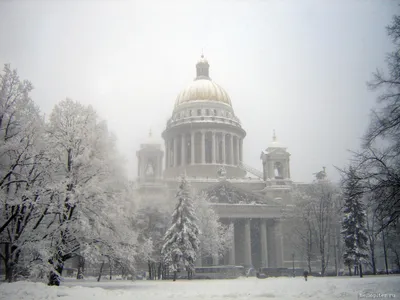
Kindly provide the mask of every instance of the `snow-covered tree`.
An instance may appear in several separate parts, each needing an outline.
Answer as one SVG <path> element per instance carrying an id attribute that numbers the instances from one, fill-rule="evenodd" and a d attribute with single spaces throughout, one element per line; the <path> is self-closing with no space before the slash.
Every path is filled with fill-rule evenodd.
<path id="1" fill-rule="evenodd" d="M 184 176 L 183 176 L 180 182 L 177 194 L 176 195 L 177 202 L 176 207 L 172 215 L 172 224 L 166 233 L 164 239 L 165 242 L 162 248 L 162 252 L 164 263 L 168 266 L 170 271 L 174 273 L 174 281 L 175 281 L 178 270 L 185 268 L 188 273 L 188 278 L 191 278 L 194 267 L 194 262 L 196 261 L 200 243 L 199 238 L 200 231 L 197 224 L 198 221 L 196 216 L 189 183 Z"/>
<path id="2" fill-rule="evenodd" d="M 209 256 L 221 256 L 232 246 L 233 238 L 233 225 L 228 226 L 224 225 L 219 221 L 219 217 L 213 209 L 210 203 L 206 193 L 203 192 L 195 197 L 195 209 L 201 234 L 199 235 L 200 245 L 200 249 L 198 259 Z"/>
<path id="3" fill-rule="evenodd" d="M 349 266 L 353 265 L 359 268 L 360 277 L 363 277 L 362 268 L 362 263 L 365 258 L 367 258 L 367 246 L 368 238 L 366 232 L 366 213 L 364 204 L 362 200 L 363 196 L 363 189 L 360 183 L 361 180 L 356 171 L 351 165 L 347 174 L 349 175 L 343 180 L 342 185 L 344 204 L 343 212 L 344 216 L 342 223 L 342 234 L 344 239 L 345 249 L 344 257 L 345 263 Z"/>
<path id="4" fill-rule="evenodd" d="M 47 140 L 50 147 L 49 156 L 52 162 L 52 202 L 51 214 L 58 217 L 48 219 L 48 225 L 50 232 L 45 236 L 52 241 L 51 245 L 54 254 L 50 261 L 55 270 L 50 279 L 50 284 L 58 284 L 60 275 L 65 261 L 82 253 L 92 253 L 92 258 L 103 256 L 133 257 L 136 253 L 133 246 L 137 238 L 131 230 L 127 230 L 122 220 L 126 220 L 124 216 L 125 208 L 119 205 L 123 198 L 123 189 L 127 183 L 122 166 L 123 163 L 117 154 L 114 137 L 108 133 L 106 122 L 99 119 L 92 107 L 88 106 L 67 99 L 56 105 L 50 117 L 50 121 L 47 127 Z"/>
<path id="5" fill-rule="evenodd" d="M 322 179 L 324 180 L 318 180 L 314 182 L 307 188 L 307 192 L 311 199 L 310 207 L 316 230 L 317 246 L 319 257 L 321 264 L 321 274 L 323 277 L 330 262 L 331 254 L 331 248 L 333 243 L 334 229 L 333 225 L 335 221 L 334 216 L 337 214 L 335 206 L 338 195 L 339 197 L 338 191 L 332 183 L 328 180 Z"/>
<path id="6" fill-rule="evenodd" d="M 44 209 L 46 202 L 46 178 L 47 174 L 46 167 L 48 163 L 44 158 L 43 152 L 45 148 L 42 141 L 43 133 L 43 122 L 38 109 L 28 95 L 33 88 L 30 82 L 20 80 L 16 70 L 11 70 L 10 65 L 5 65 L 3 72 L 0 76 L 0 257 L 4 262 L 6 270 L 6 279 L 10 281 L 14 280 L 19 276 L 28 272 L 26 265 L 31 269 L 35 263 L 43 258 L 44 251 L 43 247 L 37 247 L 38 242 L 44 244 L 35 234 L 35 230 L 45 214 Z M 23 258 L 23 253 L 27 253 L 31 256 Z"/>
<path id="7" fill-rule="evenodd" d="M 139 257 L 138 263 L 148 265 L 149 273 L 149 279 L 156 279 L 161 277 L 162 265 L 162 257 L 161 252 L 164 241 L 163 239 L 166 231 L 170 225 L 171 214 L 174 208 L 172 203 L 169 201 L 139 201 L 136 205 L 136 210 L 132 216 L 132 224 L 134 229 L 138 234 L 138 239 L 139 243 L 145 243 L 151 241 L 153 246 L 153 249 L 143 256 Z"/>
<path id="8" fill-rule="evenodd" d="M 310 196 L 302 189 L 298 188 L 294 190 L 292 195 L 295 205 L 290 219 L 292 226 L 290 240 L 293 247 L 299 249 L 300 253 L 306 261 L 309 273 L 312 274 L 312 261 L 314 261 L 316 257 L 317 245 L 317 234 L 313 212 L 313 202 Z"/>

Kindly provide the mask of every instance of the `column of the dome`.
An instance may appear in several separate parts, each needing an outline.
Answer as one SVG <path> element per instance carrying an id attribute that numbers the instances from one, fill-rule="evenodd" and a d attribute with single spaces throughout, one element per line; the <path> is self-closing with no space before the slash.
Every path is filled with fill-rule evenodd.
<path id="1" fill-rule="evenodd" d="M 174 137 L 173 140 L 173 145 L 174 149 L 173 156 L 173 164 L 174 162 L 173 166 L 176 167 L 178 166 L 178 161 L 177 150 L 178 148 L 177 137 Z"/>
<path id="2" fill-rule="evenodd" d="M 239 145 L 240 154 L 239 155 L 240 161 L 243 161 L 243 140 L 241 137 Z"/>
<path id="3" fill-rule="evenodd" d="M 165 143 L 165 156 L 166 154 L 165 161 L 165 169 L 168 169 L 169 165 L 169 146 L 170 148 L 169 140 L 166 140 Z"/>
<path id="4" fill-rule="evenodd" d="M 222 133 L 222 163 L 225 164 L 226 162 L 226 148 L 225 141 L 226 135 L 223 131 Z"/>
<path id="5" fill-rule="evenodd" d="M 181 165 L 184 166 L 185 166 L 185 161 L 186 155 L 185 157 L 186 149 L 185 136 L 186 135 L 182 134 L 181 139 Z"/>
<path id="6" fill-rule="evenodd" d="M 231 165 L 234 165 L 234 150 L 233 146 L 234 148 L 233 140 L 233 136 L 231 133 L 230 144 L 230 152 L 231 162 L 230 160 Z"/>
<path id="7" fill-rule="evenodd" d="M 194 165 L 195 163 L 195 132 L 191 132 L 191 165 Z"/>
<path id="8" fill-rule="evenodd" d="M 212 133 L 212 163 L 215 164 L 216 162 L 216 135 L 215 137 L 216 133 L 214 130 Z"/>
<path id="9" fill-rule="evenodd" d="M 240 139 L 237 135 L 236 140 L 236 164 L 239 164 L 240 158 Z"/>
<path id="10" fill-rule="evenodd" d="M 202 164 L 205 164 L 205 131 L 201 131 L 201 139 L 202 137 L 201 144 L 201 158 Z"/>

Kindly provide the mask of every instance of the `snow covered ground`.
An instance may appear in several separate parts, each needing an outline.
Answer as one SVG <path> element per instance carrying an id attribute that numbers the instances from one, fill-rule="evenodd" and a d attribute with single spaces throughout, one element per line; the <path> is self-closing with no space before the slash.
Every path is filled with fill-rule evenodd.
<path id="1" fill-rule="evenodd" d="M 370 276 L 362 279 L 354 277 L 309 278 L 307 283 L 301 278 L 271 278 L 267 279 L 245 278 L 230 280 L 180 280 L 176 282 L 168 281 L 104 281 L 99 283 L 90 280 L 80 281 L 65 281 L 61 287 L 49 287 L 42 283 L 20 282 L 10 284 L 6 283 L 0 284 L 0 299 L 15 300 L 46 300 L 51 299 L 74 300 L 103 300 L 107 299 L 128 300 L 136 299 L 140 300 L 187 299 L 193 300 L 206 299 L 220 300 L 239 299 L 268 299 L 272 298 L 279 299 L 361 299 L 368 296 L 375 299 L 380 298 L 400 297 L 400 276 L 384 276 L 374 277 Z"/>

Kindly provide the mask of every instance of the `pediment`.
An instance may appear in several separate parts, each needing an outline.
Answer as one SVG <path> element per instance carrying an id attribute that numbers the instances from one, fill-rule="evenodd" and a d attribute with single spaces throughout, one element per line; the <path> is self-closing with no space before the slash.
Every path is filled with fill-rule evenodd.
<path id="1" fill-rule="evenodd" d="M 263 195 L 252 192 L 236 186 L 228 181 L 223 181 L 211 186 L 204 190 L 209 199 L 211 203 L 237 204 L 273 204 L 266 200 Z"/>

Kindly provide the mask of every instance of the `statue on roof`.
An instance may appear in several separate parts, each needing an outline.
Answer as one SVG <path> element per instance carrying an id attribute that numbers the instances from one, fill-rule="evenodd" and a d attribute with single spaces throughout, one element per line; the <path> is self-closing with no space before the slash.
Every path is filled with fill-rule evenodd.
<path id="1" fill-rule="evenodd" d="M 323 170 L 316 173 L 313 173 L 313 176 L 314 174 L 317 180 L 322 180 L 326 179 L 327 176 L 326 171 L 326 167 L 323 167 Z"/>

